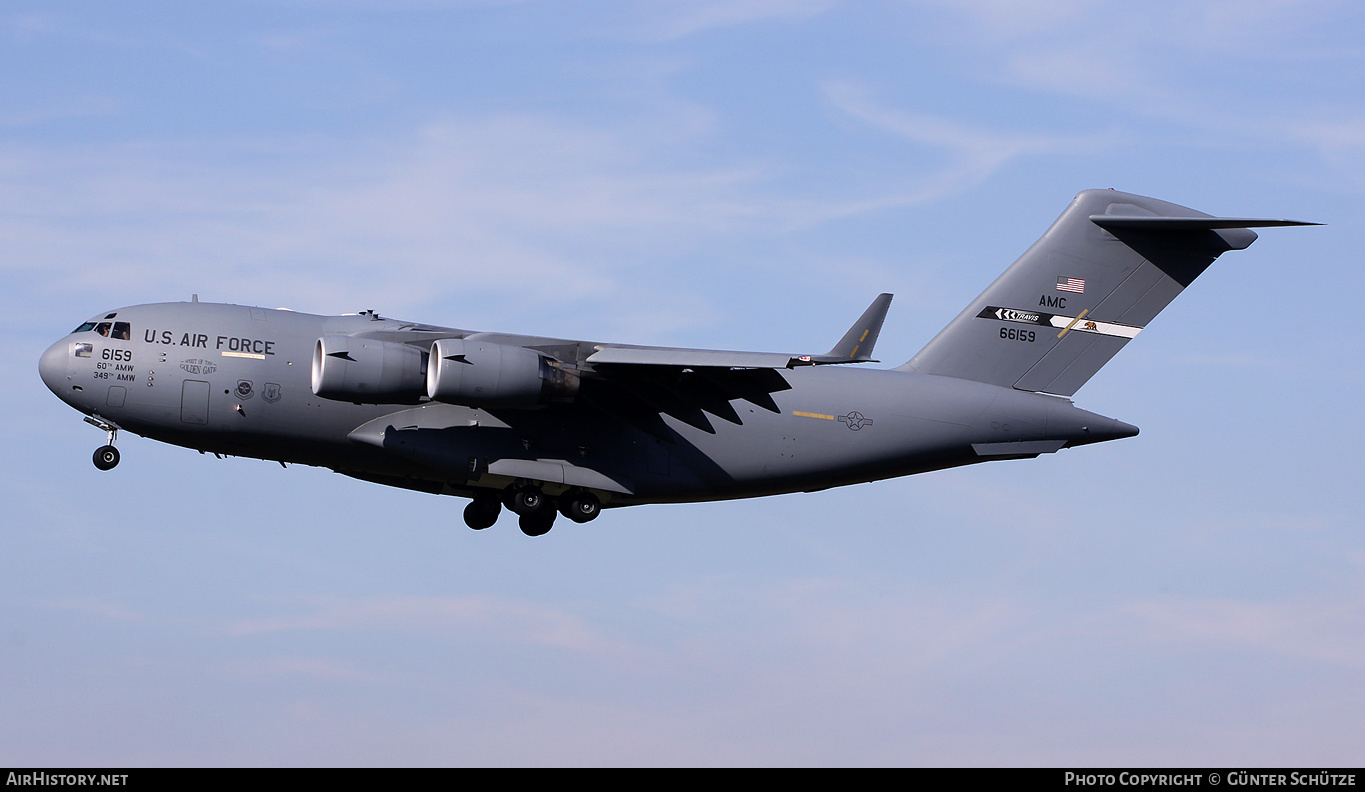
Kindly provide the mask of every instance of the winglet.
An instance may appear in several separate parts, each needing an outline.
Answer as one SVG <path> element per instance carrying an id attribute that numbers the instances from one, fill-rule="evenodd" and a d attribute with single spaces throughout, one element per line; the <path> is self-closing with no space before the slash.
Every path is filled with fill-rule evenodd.
<path id="1" fill-rule="evenodd" d="M 884 292 L 877 297 L 834 347 L 826 355 L 812 356 L 814 362 L 819 364 L 873 362 L 871 355 L 894 295 Z"/>

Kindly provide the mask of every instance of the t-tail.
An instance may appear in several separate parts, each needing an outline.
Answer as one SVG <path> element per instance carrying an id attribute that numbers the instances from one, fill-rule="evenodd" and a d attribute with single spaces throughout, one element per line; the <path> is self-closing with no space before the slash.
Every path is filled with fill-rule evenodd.
<path id="1" fill-rule="evenodd" d="M 1109 190 L 1089 190 L 1079 194 L 1047 232 L 900 370 L 961 378 L 1024 390 L 1071 396 L 1223 252 L 1247 248 L 1258 236 L 1249 228 L 1316 224 L 1285 220 L 1215 217 L 1168 202 Z"/>

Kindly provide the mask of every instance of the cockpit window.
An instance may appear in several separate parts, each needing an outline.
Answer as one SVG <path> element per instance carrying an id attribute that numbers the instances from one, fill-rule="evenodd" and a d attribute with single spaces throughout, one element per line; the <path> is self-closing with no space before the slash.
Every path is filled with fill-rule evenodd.
<path id="1" fill-rule="evenodd" d="M 83 342 L 79 342 L 73 345 L 73 352 L 75 357 L 82 358 L 90 358 L 92 355 L 93 344 Z"/>
<path id="2" fill-rule="evenodd" d="M 131 340 L 131 326 L 129 322 L 114 322 L 106 321 L 115 315 L 110 314 L 105 321 L 95 322 L 85 322 L 76 328 L 73 333 L 87 332 L 92 330 L 102 336 L 117 340 Z"/>

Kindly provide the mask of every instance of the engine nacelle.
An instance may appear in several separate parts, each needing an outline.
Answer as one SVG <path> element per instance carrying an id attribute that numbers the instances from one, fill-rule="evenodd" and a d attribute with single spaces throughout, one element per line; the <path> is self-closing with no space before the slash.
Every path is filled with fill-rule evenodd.
<path id="1" fill-rule="evenodd" d="M 531 349 L 477 340 L 448 338 L 436 341 L 432 346 L 426 376 L 427 395 L 434 401 L 477 407 L 531 407 L 571 398 L 577 392 L 578 376 Z"/>
<path id="2" fill-rule="evenodd" d="M 410 404 L 419 402 L 425 394 L 427 351 L 407 345 L 342 335 L 325 335 L 316 342 L 312 362 L 312 390 L 317 396 L 335 400 L 377 404 Z"/>

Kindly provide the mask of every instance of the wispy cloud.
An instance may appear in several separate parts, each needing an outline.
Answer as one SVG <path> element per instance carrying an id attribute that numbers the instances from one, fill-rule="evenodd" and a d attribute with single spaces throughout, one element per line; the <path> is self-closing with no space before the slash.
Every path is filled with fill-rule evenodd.
<path id="1" fill-rule="evenodd" d="M 61 600 L 48 603 L 48 607 L 58 610 L 74 612 L 98 617 L 105 620 L 119 622 L 138 622 L 144 620 L 144 615 L 120 604 L 103 600 L 85 598 L 81 599 Z"/>
<path id="2" fill-rule="evenodd" d="M 259 659 L 243 659 L 228 664 L 228 672 L 245 677 L 302 677 L 335 682 L 371 682 L 379 680 L 378 676 L 358 670 L 351 665 L 330 658 L 284 656 Z"/>
<path id="3" fill-rule="evenodd" d="M 98 289 L 108 301 L 162 299 L 199 293 L 202 298 L 247 301 L 325 312 L 377 307 L 396 316 L 470 293 L 513 292 L 522 308 L 585 299 L 600 300 L 695 276 L 669 267 L 736 237 L 771 235 L 929 198 L 1045 143 L 977 136 L 949 172 L 912 191 L 841 200 L 786 191 L 775 168 L 759 160 L 689 162 L 689 156 L 714 129 L 707 112 L 679 103 L 648 116 L 607 127 L 539 114 L 434 119 L 407 134 L 383 139 L 156 142 L 76 147 L 25 144 L 0 157 L 0 269 L 16 279 L 37 278 L 47 289 Z M 920 137 L 946 146 L 954 131 L 926 127 Z M 705 304 L 686 308 L 693 324 L 713 315 Z M 873 106 L 848 104 L 871 119 Z"/>
<path id="4" fill-rule="evenodd" d="M 925 160 L 945 164 L 922 178 L 914 191 L 883 202 L 910 203 L 926 201 L 944 194 L 969 188 L 984 181 L 1010 162 L 1023 157 L 1067 149 L 1092 148 L 1106 144 L 1102 138 L 1046 134 L 1030 135 L 995 132 L 938 115 L 912 112 L 886 106 L 875 99 L 871 90 L 859 84 L 829 80 L 822 87 L 826 99 L 841 111 L 880 130 L 897 136 L 908 142 L 934 150 Z"/>
<path id="5" fill-rule="evenodd" d="M 835 5 L 835 0 L 705 0 L 701 2 L 653 3 L 643 6 L 651 18 L 636 25 L 635 32 L 644 38 L 654 40 L 673 40 L 712 30 L 775 20 L 790 21 L 803 21 L 825 12 Z"/>
<path id="6" fill-rule="evenodd" d="M 32 126 L 49 122 L 97 116 L 111 116 L 119 111 L 118 103 L 110 99 L 101 97 L 88 97 L 65 104 L 53 104 L 11 113 L 0 113 L 0 129 Z"/>
<path id="7" fill-rule="evenodd" d="M 1365 669 L 1365 598 L 1334 595 L 1294 597 L 1280 600 L 1260 601 L 1209 598 L 1152 600 L 1133 604 L 1125 611 L 1145 626 L 1149 639 L 1167 642 L 1177 642 L 1210 650 L 1257 650 L 1281 656 L 1307 659 Z"/>
<path id="8" fill-rule="evenodd" d="M 470 633 L 495 634 L 502 639 L 577 652 L 618 651 L 623 647 L 571 612 L 536 604 L 483 596 L 461 597 L 420 597 L 411 596 L 320 600 L 305 604 L 305 614 L 240 621 L 227 626 L 226 633 L 237 636 L 296 631 L 400 632 L 462 636 Z"/>
<path id="9" fill-rule="evenodd" d="M 154 281 L 177 292 L 276 295 L 268 299 L 292 301 L 309 294 L 308 308 L 332 308 L 363 292 L 397 309 L 437 298 L 450 290 L 513 289 L 534 300 L 561 300 L 610 289 L 619 273 L 642 255 L 646 239 L 674 238 L 683 248 L 770 217 L 781 208 L 754 189 L 760 177 L 751 169 L 708 166 L 696 170 L 648 163 L 656 136 L 638 126 L 609 130 L 526 116 L 500 116 L 481 120 L 435 122 L 405 140 L 335 141 L 277 141 L 260 145 L 173 144 L 113 145 L 95 148 L 13 147 L 0 163 L 0 237 L 7 250 L 0 267 L 13 275 L 41 270 L 47 283 L 95 284 L 116 270 L 124 283 Z"/>
<path id="10" fill-rule="evenodd" d="M 1091 13 L 1095 4 L 1086 0 L 912 0 L 911 4 L 940 9 L 967 21 L 990 40 L 1027 38 L 1043 32 L 1065 27 Z"/>
<path id="11" fill-rule="evenodd" d="M 1362 60 L 1350 31 L 1359 30 L 1357 5 L 1336 0 L 1280 0 L 1251 4 L 1227 1 L 1194 4 L 1160 3 L 1136 13 L 1131 7 L 1075 1 L 1057 3 L 1003 0 L 970 0 L 964 3 L 923 0 L 919 5 L 944 8 L 954 40 L 970 53 L 979 78 L 1095 103 L 1091 112 L 1127 116 L 1149 136 L 1170 130 L 1149 127 L 1152 120 L 1171 123 L 1187 131 L 1225 136 L 1226 140 L 1295 142 L 1331 132 L 1315 123 L 1333 105 L 1354 104 L 1351 98 L 1331 88 L 1340 85 L 1344 91 L 1357 82 Z M 1324 26 L 1338 30 L 1339 46 L 1325 45 L 1321 32 Z"/>

